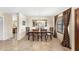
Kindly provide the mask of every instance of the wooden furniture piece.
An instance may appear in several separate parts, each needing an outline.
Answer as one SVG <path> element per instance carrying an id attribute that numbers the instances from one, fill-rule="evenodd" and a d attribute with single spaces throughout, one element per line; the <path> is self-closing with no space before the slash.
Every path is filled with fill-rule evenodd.
<path id="1" fill-rule="evenodd" d="M 47 29 L 41 29 L 41 42 L 43 38 L 47 41 Z"/>
<path id="2" fill-rule="evenodd" d="M 33 32 L 38 32 L 40 30 L 38 29 L 32 29 Z"/>
<path id="3" fill-rule="evenodd" d="M 39 32 L 38 34 L 39 30 L 40 29 L 33 29 L 31 30 L 35 33 L 32 33 L 33 37 L 33 42 L 35 39 L 39 41 Z"/>
<path id="4" fill-rule="evenodd" d="M 75 50 L 78 51 L 79 51 L 79 8 L 75 10 Z"/>
<path id="5" fill-rule="evenodd" d="M 43 38 L 42 37 L 44 33 L 47 37 L 47 34 L 45 33 L 52 33 L 49 31 L 50 32 L 46 31 L 39 31 L 41 32 L 37 31 L 29 31 L 28 34 L 28 41 L 30 38 L 30 34 L 32 34 L 33 42 L 35 37 L 34 34 L 38 34 L 36 35 L 38 40 L 39 40 L 40 36 L 39 34 L 41 34 L 41 41 Z M 47 39 L 46 40 L 47 42 Z"/>
<path id="6" fill-rule="evenodd" d="M 48 33 L 47 34 L 52 40 L 53 32 L 53 27 L 50 27 L 49 30 L 51 33 L 52 34 Z"/>
<path id="7" fill-rule="evenodd" d="M 29 30 L 30 32 L 30 27 L 26 27 L 26 35 L 28 35 Z"/>
<path id="8" fill-rule="evenodd" d="M 17 33 L 17 28 L 13 28 L 13 34 Z"/>
<path id="9" fill-rule="evenodd" d="M 51 32 L 52 33 L 47 33 L 47 40 L 48 38 L 49 36 L 52 41 L 52 37 L 53 33 Z"/>
<path id="10" fill-rule="evenodd" d="M 53 27 L 50 27 L 49 30 L 53 32 Z"/>

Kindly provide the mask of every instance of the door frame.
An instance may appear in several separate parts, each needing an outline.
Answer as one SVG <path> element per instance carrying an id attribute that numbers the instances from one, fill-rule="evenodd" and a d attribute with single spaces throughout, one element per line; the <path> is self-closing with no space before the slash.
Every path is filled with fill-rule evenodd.
<path id="1" fill-rule="evenodd" d="M 77 31 L 76 33 L 77 27 L 77 16 L 76 11 L 79 10 L 79 8 L 75 9 L 75 14 L 74 12 L 75 16 L 75 51 L 77 51 L 76 46 L 77 46 L 76 42 L 77 38 Z"/>

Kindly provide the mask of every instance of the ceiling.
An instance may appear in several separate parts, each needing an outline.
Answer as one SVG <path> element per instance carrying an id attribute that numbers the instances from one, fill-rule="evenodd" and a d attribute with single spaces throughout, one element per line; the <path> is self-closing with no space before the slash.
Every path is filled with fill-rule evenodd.
<path id="1" fill-rule="evenodd" d="M 69 7 L 0 7 L 0 12 L 10 13 L 14 14 L 19 12 L 27 16 L 53 16 L 60 13 L 68 8 Z"/>

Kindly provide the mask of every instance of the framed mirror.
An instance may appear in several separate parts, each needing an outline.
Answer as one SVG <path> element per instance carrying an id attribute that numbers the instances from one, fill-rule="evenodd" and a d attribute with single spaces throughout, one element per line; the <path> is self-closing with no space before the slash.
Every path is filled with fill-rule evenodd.
<path id="1" fill-rule="evenodd" d="M 33 20 L 33 27 L 39 28 L 43 28 L 47 27 L 47 20 Z"/>

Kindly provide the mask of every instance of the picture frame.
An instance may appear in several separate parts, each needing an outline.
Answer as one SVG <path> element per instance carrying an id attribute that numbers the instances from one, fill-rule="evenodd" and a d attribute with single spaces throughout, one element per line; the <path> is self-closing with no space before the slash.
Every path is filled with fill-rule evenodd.
<path id="1" fill-rule="evenodd" d="M 33 20 L 32 23 L 33 23 L 33 27 L 35 27 L 42 28 L 47 27 L 47 20 Z"/>
<path id="2" fill-rule="evenodd" d="M 26 24 L 26 22 L 24 21 L 22 21 L 22 25 L 25 26 Z"/>

